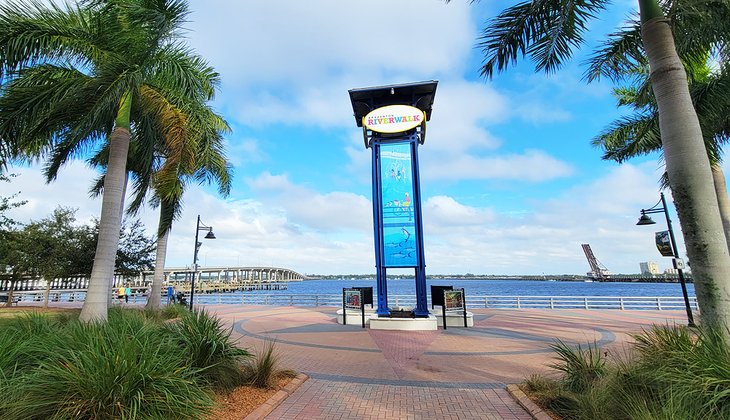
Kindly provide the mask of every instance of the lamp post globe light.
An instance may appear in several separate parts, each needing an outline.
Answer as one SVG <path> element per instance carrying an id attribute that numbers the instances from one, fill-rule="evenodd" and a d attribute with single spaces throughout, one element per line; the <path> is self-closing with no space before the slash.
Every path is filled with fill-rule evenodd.
<path id="1" fill-rule="evenodd" d="M 211 226 L 207 226 L 201 223 L 200 214 L 197 217 L 197 222 L 195 234 L 195 245 L 194 249 L 193 270 L 193 274 L 191 282 L 190 297 L 189 307 L 192 312 L 193 308 L 193 304 L 195 287 L 195 280 L 197 275 L 198 267 L 198 251 L 203 242 L 199 242 L 199 232 L 202 230 L 207 230 L 208 232 L 204 238 L 207 239 L 216 239 Z"/>
<path id="2" fill-rule="evenodd" d="M 681 286 L 688 322 L 688 326 L 694 327 L 695 325 L 687 290 L 686 283 L 683 271 L 683 264 L 679 256 L 671 221 L 669 215 L 665 197 L 663 191 L 660 195 L 660 201 L 649 209 L 641 209 L 641 215 L 636 225 L 652 225 L 657 223 L 647 214 L 664 213 L 666 219 L 673 256 L 673 265 L 677 270 L 679 279 Z"/>

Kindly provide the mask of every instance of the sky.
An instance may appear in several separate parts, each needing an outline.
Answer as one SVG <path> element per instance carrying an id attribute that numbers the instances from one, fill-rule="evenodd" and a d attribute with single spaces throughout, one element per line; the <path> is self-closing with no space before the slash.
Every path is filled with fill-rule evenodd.
<path id="1" fill-rule="evenodd" d="M 588 242 L 599 260 L 613 273 L 638 273 L 640 261 L 657 261 L 663 271 L 672 261 L 660 256 L 654 245 L 654 231 L 666 229 L 661 219 L 652 227 L 636 226 L 640 209 L 652 207 L 659 199 L 659 178 L 663 170 L 658 153 L 621 164 L 601 161 L 601 150 L 591 147 L 590 140 L 625 111 L 617 109 L 609 82 L 585 84 L 582 63 L 598 40 L 618 27 L 633 10 L 635 2 L 620 0 L 590 25 L 586 47 L 554 75 L 536 74 L 528 60 L 489 81 L 479 76 L 481 54 L 475 44 L 487 19 L 512 2 L 483 2 L 423 0 L 313 1 L 191 0 L 186 42 L 221 74 L 222 84 L 213 104 L 234 129 L 226 139 L 228 157 L 234 168 L 233 188 L 228 198 L 217 195 L 215 186 L 191 185 L 186 194 L 182 216 L 174 224 L 169 241 L 166 267 L 191 266 L 197 216 L 216 233 L 217 240 L 205 240 L 198 255 L 201 266 L 279 266 L 307 274 L 367 274 L 375 272 L 371 191 L 371 155 L 354 120 L 347 89 L 431 80 L 439 81 L 425 143 L 419 150 L 427 274 L 583 274 L 590 269 L 580 246 Z M 45 184 L 40 174 L 42 164 L 11 167 L 10 172 L 18 174 L 11 184 L 0 183 L 0 196 L 18 192 L 28 203 L 12 214 L 21 223 L 46 217 L 58 206 L 75 208 L 82 223 L 100 215 L 101 200 L 87 195 L 96 171 L 80 161 L 67 165 L 53 184 Z M 147 207 L 140 216 L 151 234 L 156 230 L 158 210 Z M 681 254 L 685 254 L 677 217 L 671 209 Z"/>

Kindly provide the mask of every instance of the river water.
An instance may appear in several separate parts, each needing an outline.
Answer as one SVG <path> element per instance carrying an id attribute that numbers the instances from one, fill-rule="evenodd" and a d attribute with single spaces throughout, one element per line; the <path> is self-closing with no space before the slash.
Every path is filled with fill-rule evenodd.
<path id="1" fill-rule="evenodd" d="M 464 288 L 467 296 L 604 296 L 677 297 L 682 296 L 680 283 L 641 283 L 601 282 L 552 281 L 512 280 L 472 280 L 450 279 L 427 279 L 427 289 L 430 293 L 430 285 L 450 285 L 456 288 Z M 296 282 L 290 282 L 286 291 L 253 291 L 244 293 L 293 294 L 341 294 L 343 288 L 365 286 L 374 287 L 374 293 L 377 293 L 376 280 L 354 279 L 332 280 L 319 279 Z M 415 295 L 415 281 L 411 279 L 388 279 L 388 295 Z M 694 284 L 687 284 L 688 294 L 694 296 Z"/>

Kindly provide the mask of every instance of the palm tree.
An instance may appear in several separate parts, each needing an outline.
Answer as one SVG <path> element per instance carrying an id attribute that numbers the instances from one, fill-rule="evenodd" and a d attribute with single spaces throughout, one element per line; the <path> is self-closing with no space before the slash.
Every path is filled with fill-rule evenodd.
<path id="1" fill-rule="evenodd" d="M 221 195 L 226 196 L 230 193 L 231 181 L 231 168 L 226 159 L 223 144 L 223 134 L 230 133 L 230 128 L 225 120 L 204 103 L 213 98 L 206 92 L 200 92 L 194 98 L 176 98 L 164 112 L 165 120 L 162 124 L 152 118 L 141 118 L 133 135 L 127 165 L 128 172 L 133 177 L 134 197 L 126 212 L 133 215 L 141 209 L 149 190 L 153 190 L 152 205 L 160 209 L 157 238 L 155 268 L 151 290 L 146 307 L 150 309 L 158 309 L 160 305 L 161 286 L 164 281 L 164 270 L 168 237 L 173 221 L 179 217 L 182 207 L 182 198 L 186 185 L 191 181 L 217 183 Z M 60 167 L 73 157 L 69 152 L 70 147 L 55 147 L 46 164 L 45 174 L 48 183 L 56 178 Z M 106 168 L 109 156 L 108 144 L 87 162 L 93 166 Z M 103 192 L 105 175 L 101 174 L 91 188 L 90 193 L 96 197 Z M 198 62 L 198 74 L 218 75 L 211 69 L 203 67 L 206 63 Z M 164 86 L 164 80 L 160 80 L 158 86 Z"/>
<path id="2" fill-rule="evenodd" d="M 652 90 L 656 99 L 665 162 L 669 181 L 678 212 L 689 259 L 692 263 L 696 294 L 701 308 L 703 322 L 709 324 L 730 325 L 730 256 L 724 235 L 701 129 L 689 92 L 687 78 L 678 53 L 699 55 L 723 49 L 730 38 L 730 4 L 722 0 L 697 1 L 693 0 L 669 0 L 669 6 L 693 11 L 685 15 L 681 28 L 691 35 L 681 38 L 687 42 L 675 45 L 670 24 L 657 0 L 639 0 L 640 32 L 634 35 L 640 40 L 650 65 Z M 495 71 L 503 71 L 518 60 L 518 56 L 528 55 L 536 64 L 536 71 L 554 72 L 582 44 L 589 20 L 598 16 L 609 4 L 609 0 L 593 0 L 585 2 L 568 2 L 553 0 L 530 0 L 505 9 L 485 27 L 479 44 L 485 56 L 481 72 L 485 77 L 491 77 Z M 712 22 L 713 30 L 709 31 L 700 22 Z M 606 65 L 607 73 L 614 69 Z"/>
<path id="3" fill-rule="evenodd" d="M 196 140 L 193 153 L 180 153 L 180 150 L 170 150 L 160 155 L 164 161 L 159 170 L 153 174 L 153 182 L 154 192 L 153 201 L 160 209 L 155 267 L 151 291 L 145 308 L 156 309 L 160 306 L 161 287 L 164 280 L 164 271 L 168 237 L 174 220 L 178 218 L 182 207 L 182 199 L 186 185 L 191 181 L 214 181 L 219 185 L 219 194 L 226 196 L 230 193 L 231 179 L 231 170 L 223 152 L 222 134 L 231 131 L 225 120 L 206 107 L 202 107 L 189 113 L 187 133 Z M 137 203 L 141 203 L 142 190 L 138 188 L 138 195 L 130 209 L 133 213 L 138 208 Z M 193 161 L 183 162 L 184 157 L 193 158 Z M 148 183 L 144 181 L 138 184 Z"/>
<path id="4" fill-rule="evenodd" d="M 702 130 L 708 157 L 710 161 L 714 185 L 726 240 L 730 248 L 730 203 L 724 173 L 721 167 L 722 157 L 722 146 L 727 140 L 730 133 L 730 75 L 725 71 L 711 74 L 705 63 L 701 63 L 700 69 L 685 65 L 690 76 L 690 91 Z M 613 122 L 591 142 L 594 146 L 601 147 L 604 151 L 603 159 L 612 160 L 621 163 L 629 159 L 661 150 L 662 146 L 656 105 L 651 94 L 647 72 L 640 72 L 637 80 L 638 86 L 614 89 L 614 94 L 618 99 L 619 106 L 629 106 L 634 113 Z M 662 177 L 662 184 L 668 186 L 666 175 Z"/>
<path id="5" fill-rule="evenodd" d="M 0 76 L 4 81 L 0 93 L 0 136 L 14 155 L 40 156 L 53 149 L 65 149 L 70 155 L 81 155 L 87 150 L 105 142 L 109 144 L 108 165 L 104 180 L 98 243 L 87 295 L 80 318 L 84 321 L 105 320 L 121 223 L 127 157 L 131 138 L 147 118 L 163 127 L 170 117 L 166 112 L 174 108 L 175 95 L 185 98 L 204 92 L 213 93 L 217 75 L 201 75 L 197 65 L 202 59 L 191 54 L 179 41 L 179 30 L 187 14 L 187 3 L 182 0 L 88 0 L 75 5 L 59 6 L 32 1 L 8 3 L 0 6 Z M 136 140 L 146 141 L 143 135 Z M 152 147 L 141 143 L 138 147 Z"/>
<path id="6" fill-rule="evenodd" d="M 230 128 L 225 120 L 208 106 L 199 102 L 205 101 L 207 97 L 199 97 L 179 104 L 168 112 L 168 121 L 165 126 L 154 126 L 154 121 L 142 120 L 133 137 L 132 145 L 146 145 L 155 147 L 130 147 L 127 168 L 134 182 L 134 197 L 127 209 L 128 214 L 135 215 L 142 207 L 150 189 L 154 191 L 151 201 L 152 207 L 159 207 L 160 211 L 158 226 L 155 267 L 152 285 L 146 308 L 158 309 L 160 305 L 161 286 L 164 281 L 164 270 L 168 237 L 173 221 L 179 217 L 182 209 L 182 198 L 186 187 L 190 182 L 207 183 L 215 182 L 219 188 L 219 193 L 225 197 L 230 193 L 231 181 L 231 166 L 226 160 L 222 139 L 224 134 L 230 133 Z M 56 148 L 52 153 L 45 170 L 46 180 L 50 182 L 56 178 L 60 167 L 72 158 L 66 148 Z M 107 166 L 109 150 L 107 146 L 87 161 L 90 165 L 103 168 Z M 103 173 L 95 182 L 90 191 L 93 196 L 98 196 L 103 192 L 104 178 Z M 145 140 L 134 140 L 137 135 L 147 136 Z"/>

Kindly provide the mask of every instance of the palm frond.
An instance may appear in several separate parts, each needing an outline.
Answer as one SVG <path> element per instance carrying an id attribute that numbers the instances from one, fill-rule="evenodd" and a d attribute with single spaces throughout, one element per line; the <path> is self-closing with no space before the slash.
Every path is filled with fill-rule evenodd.
<path id="1" fill-rule="evenodd" d="M 97 104 L 94 97 L 94 92 L 98 86 L 97 81 L 74 69 L 49 65 L 40 65 L 22 72 L 22 77 L 14 80 L 6 85 L 0 101 L 0 136 L 17 148 L 17 154 L 23 154 L 27 157 L 37 156 L 57 144 L 61 144 L 67 151 L 66 156 L 79 151 L 79 142 L 93 143 L 105 137 L 111 129 L 109 122 L 115 110 L 113 106 L 91 111 Z"/>
<path id="2" fill-rule="evenodd" d="M 37 0 L 11 1 L 0 4 L 0 136 L 3 140 L 0 164 L 10 158 L 31 160 L 46 156 L 45 173 L 49 180 L 54 179 L 63 165 L 70 160 L 96 151 L 86 162 L 104 168 L 108 161 L 108 146 L 106 140 L 111 133 L 121 98 L 128 94 L 132 95 L 130 142 L 127 167 L 134 184 L 134 198 L 127 212 L 141 209 L 150 189 L 155 189 L 151 201 L 165 206 L 172 220 L 179 216 L 185 187 L 192 180 L 216 182 L 224 195 L 230 191 L 231 168 L 225 158 L 222 136 L 231 130 L 228 124 L 207 105 L 220 85 L 220 77 L 207 62 L 179 41 L 188 10 L 186 0 L 84 0 L 76 4 L 56 5 Z M 102 193 L 103 174 L 92 187 L 92 193 Z"/>
<path id="3" fill-rule="evenodd" d="M 653 113 L 648 115 L 637 114 L 621 118 L 613 123 L 592 140 L 593 145 L 604 150 L 603 159 L 615 161 L 621 163 L 633 157 L 648 154 L 660 150 L 662 145 L 657 115 Z"/>
<path id="4" fill-rule="evenodd" d="M 478 44 L 485 56 L 481 69 L 481 74 L 490 79 L 495 70 L 502 71 L 517 62 L 518 57 L 529 55 L 538 71 L 552 72 L 560 66 L 562 62 L 571 56 L 574 49 L 582 44 L 588 21 L 605 8 L 607 0 L 534 0 L 518 4 L 503 11 L 495 18 L 491 20 L 483 31 Z"/>
<path id="5" fill-rule="evenodd" d="M 182 200 L 163 201 L 160 201 L 159 207 L 160 209 L 160 216 L 157 235 L 161 237 L 171 229 L 174 221 L 178 219 L 182 211 Z"/>
<path id="6" fill-rule="evenodd" d="M 0 79 L 29 67 L 45 63 L 72 63 L 79 66 L 87 66 L 96 58 L 104 54 L 103 49 L 88 36 L 97 29 L 90 9 L 81 5 L 65 4 L 63 7 L 52 2 L 48 3 L 34 0 L 21 2 L 12 0 L 0 4 Z"/>
<path id="7" fill-rule="evenodd" d="M 586 62 L 588 67 L 583 77 L 589 82 L 605 77 L 615 82 L 623 79 L 629 75 L 633 75 L 637 68 L 648 66 L 647 60 L 643 51 L 643 44 L 641 36 L 641 25 L 636 19 L 632 19 L 629 23 L 618 31 L 608 35 L 606 40 L 595 50 Z"/>
<path id="8" fill-rule="evenodd" d="M 150 69 L 151 74 L 149 84 L 167 93 L 173 93 L 186 98 L 195 98 L 201 101 L 211 100 L 220 84 L 220 75 L 214 71 L 202 57 L 192 54 L 190 50 L 178 44 L 167 46 L 159 51 L 154 60 L 155 66 Z"/>

